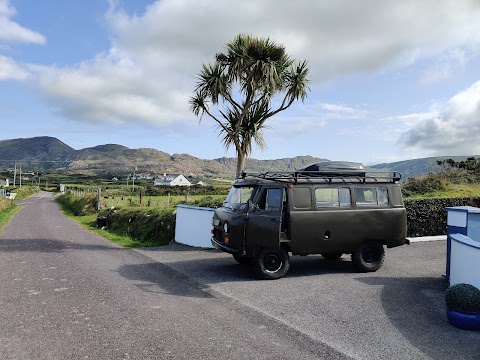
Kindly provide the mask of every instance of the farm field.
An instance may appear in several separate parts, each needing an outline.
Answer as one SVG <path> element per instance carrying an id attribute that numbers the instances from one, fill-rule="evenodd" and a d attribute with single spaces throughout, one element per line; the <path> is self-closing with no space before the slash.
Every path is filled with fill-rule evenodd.
<path id="1" fill-rule="evenodd" d="M 446 185 L 445 189 L 441 190 L 436 190 L 421 194 L 417 194 L 410 196 L 404 198 L 406 199 L 418 199 L 449 198 L 475 197 L 480 197 L 480 184 L 450 184 L 452 183 Z"/>
<path id="2" fill-rule="evenodd" d="M 172 207 L 178 204 L 194 204 L 200 200 L 208 197 L 218 201 L 224 200 L 227 195 L 192 195 L 184 196 L 186 195 L 144 196 L 141 197 L 137 194 L 133 196 L 119 195 L 106 195 L 101 197 L 101 207 L 106 208 L 113 207 L 117 208 L 126 207 L 146 207 L 159 208 Z"/>

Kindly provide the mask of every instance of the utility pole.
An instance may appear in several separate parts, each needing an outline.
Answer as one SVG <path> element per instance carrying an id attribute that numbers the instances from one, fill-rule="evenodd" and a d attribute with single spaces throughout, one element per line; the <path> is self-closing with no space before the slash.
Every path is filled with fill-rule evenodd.
<path id="1" fill-rule="evenodd" d="M 20 179 L 19 184 L 20 182 L 20 189 L 22 186 L 22 177 L 21 162 L 20 164 Z"/>
<path id="2" fill-rule="evenodd" d="M 135 178 L 135 172 L 137 169 L 137 167 L 135 166 L 133 174 L 132 185 L 132 192 L 136 191 L 135 190 L 134 186 Z"/>
<path id="3" fill-rule="evenodd" d="M 15 189 L 16 185 L 16 175 L 17 167 L 17 163 L 15 161 L 14 173 L 14 177 L 13 186 Z"/>
<path id="4" fill-rule="evenodd" d="M 101 195 L 101 190 L 99 187 L 97 190 L 97 201 L 96 203 L 97 207 L 97 211 L 100 211 L 101 209 L 100 197 Z"/>

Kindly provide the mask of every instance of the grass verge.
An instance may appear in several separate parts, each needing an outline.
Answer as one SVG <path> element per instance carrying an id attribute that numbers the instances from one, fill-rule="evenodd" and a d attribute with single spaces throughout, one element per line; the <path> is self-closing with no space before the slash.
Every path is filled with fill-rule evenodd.
<path id="1" fill-rule="evenodd" d="M 480 184 L 448 184 L 445 190 L 440 190 L 434 191 L 424 194 L 419 194 L 407 197 L 405 199 L 424 199 L 447 198 L 452 198 L 475 197 L 480 197 Z"/>
<path id="2" fill-rule="evenodd" d="M 18 206 L 12 205 L 6 208 L 5 208 L 0 211 L 0 233 L 2 232 L 3 226 L 7 224 L 11 219 L 21 208 L 21 206 Z"/>
<path id="3" fill-rule="evenodd" d="M 127 236 L 123 236 L 111 233 L 104 229 L 98 228 L 96 222 L 97 218 L 97 214 L 93 214 L 80 216 L 76 216 L 67 210 L 61 209 L 66 216 L 80 224 L 83 228 L 87 230 L 95 233 L 106 239 L 111 241 L 120 246 L 128 248 L 138 248 L 158 246 L 158 244 L 151 243 L 147 242 L 141 242 L 131 238 Z"/>

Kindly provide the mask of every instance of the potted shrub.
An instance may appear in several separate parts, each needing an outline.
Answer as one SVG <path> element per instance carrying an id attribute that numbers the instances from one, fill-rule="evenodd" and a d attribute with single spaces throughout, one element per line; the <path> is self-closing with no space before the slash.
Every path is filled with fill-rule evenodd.
<path id="1" fill-rule="evenodd" d="M 480 330 L 480 290 L 474 286 L 469 284 L 462 283 L 451 286 L 447 290 L 445 296 L 447 311 L 447 317 L 449 322 L 453 325 L 459 328 L 469 330 Z"/>

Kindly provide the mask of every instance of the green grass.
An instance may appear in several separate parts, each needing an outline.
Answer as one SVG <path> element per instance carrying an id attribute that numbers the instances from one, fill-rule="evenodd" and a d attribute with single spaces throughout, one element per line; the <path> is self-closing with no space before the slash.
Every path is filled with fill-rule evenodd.
<path id="1" fill-rule="evenodd" d="M 446 190 L 439 190 L 431 192 L 426 194 L 416 195 L 408 197 L 410 199 L 441 198 L 450 198 L 473 197 L 480 197 L 480 184 L 448 184 Z"/>
<path id="2" fill-rule="evenodd" d="M 5 208 L 0 211 L 0 233 L 3 228 L 3 226 L 7 224 L 11 219 L 21 208 L 21 206 L 18 206 L 12 205 L 6 208 Z"/>
<path id="3" fill-rule="evenodd" d="M 63 212 L 66 216 L 80 224 L 83 228 L 87 230 L 95 233 L 99 235 L 104 238 L 109 240 L 120 246 L 128 248 L 138 248 L 147 247 L 158 246 L 158 244 L 137 241 L 127 236 L 123 236 L 111 233 L 106 230 L 101 229 L 97 227 L 96 219 L 98 215 L 94 214 L 81 216 L 76 216 L 67 210 L 63 210 Z"/>

